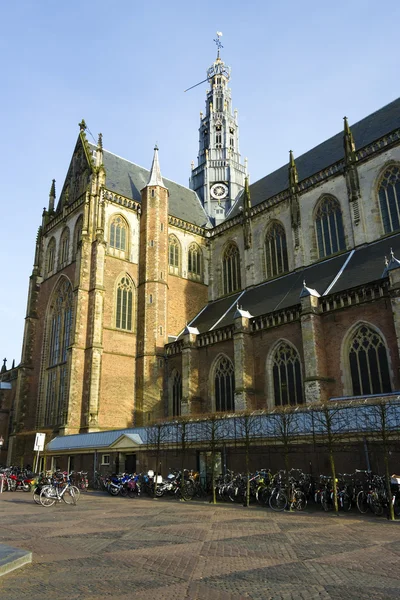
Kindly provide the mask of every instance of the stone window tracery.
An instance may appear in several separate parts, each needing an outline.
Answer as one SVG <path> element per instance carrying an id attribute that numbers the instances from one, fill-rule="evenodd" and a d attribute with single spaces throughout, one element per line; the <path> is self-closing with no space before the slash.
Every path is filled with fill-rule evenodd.
<path id="1" fill-rule="evenodd" d="M 384 341 L 377 331 L 366 325 L 361 325 L 352 336 L 349 353 L 349 361 L 353 392 L 355 396 L 374 394 L 387 393 L 392 391 L 390 380 L 388 360 L 386 347 Z"/>
<path id="2" fill-rule="evenodd" d="M 397 165 L 393 165 L 384 172 L 382 177 L 378 192 L 381 213 L 384 232 L 387 233 L 398 230 L 400 227 L 400 167 Z"/>
<path id="3" fill-rule="evenodd" d="M 68 349 L 71 342 L 71 337 L 73 313 L 73 297 L 71 283 L 64 277 L 57 286 L 47 319 L 48 327 L 48 338 L 46 366 L 46 390 L 44 412 L 44 425 L 52 425 L 63 422 L 64 417 L 68 375 L 67 366 Z"/>
<path id="4" fill-rule="evenodd" d="M 200 248 L 195 242 L 189 246 L 188 255 L 188 275 L 190 279 L 198 280 L 198 281 L 202 280 L 202 253 Z"/>
<path id="5" fill-rule="evenodd" d="M 78 219 L 75 225 L 74 233 L 73 248 L 73 258 L 75 258 L 82 239 L 83 220 L 83 216 L 81 215 Z"/>
<path id="6" fill-rule="evenodd" d="M 117 285 L 115 318 L 115 325 L 117 329 L 121 329 L 127 331 L 132 331 L 133 296 L 134 286 L 132 280 L 127 276 L 122 276 Z"/>
<path id="7" fill-rule="evenodd" d="M 327 195 L 320 203 L 316 215 L 315 223 L 319 257 L 321 258 L 329 256 L 338 252 L 346 248 L 342 213 L 339 202 L 333 197 Z"/>
<path id="8" fill-rule="evenodd" d="M 237 291 L 241 289 L 240 257 L 239 250 L 235 243 L 230 243 L 223 255 L 223 290 L 224 294 L 228 294 Z"/>
<path id="9" fill-rule="evenodd" d="M 47 248 L 45 266 L 45 274 L 47 275 L 50 273 L 54 270 L 55 263 L 56 245 L 55 238 L 53 237 L 50 241 Z"/>
<path id="10" fill-rule="evenodd" d="M 287 245 L 285 231 L 282 225 L 275 223 L 268 229 L 265 239 L 266 272 L 268 279 L 289 271 L 288 262 Z"/>
<path id="11" fill-rule="evenodd" d="M 283 341 L 278 347 L 274 353 L 272 370 L 274 391 L 274 400 L 275 406 L 297 405 L 303 403 L 303 390 L 300 360 L 299 355 L 295 348 Z"/>
<path id="12" fill-rule="evenodd" d="M 128 226 L 126 222 L 120 215 L 115 215 L 112 219 L 110 223 L 109 248 L 109 252 L 115 256 L 120 258 L 124 258 L 128 250 Z"/>
<path id="13" fill-rule="evenodd" d="M 169 235 L 169 273 L 176 275 L 180 275 L 180 245 L 178 239 L 173 235 Z"/>
<path id="14" fill-rule="evenodd" d="M 181 416 L 182 389 L 182 381 L 181 374 L 177 371 L 173 374 L 172 385 L 172 416 Z"/>
<path id="15" fill-rule="evenodd" d="M 215 396 L 215 412 L 232 412 L 235 410 L 234 401 L 235 379 L 234 374 L 234 368 L 232 362 L 226 357 L 221 357 L 216 367 L 214 376 Z"/>
<path id="16" fill-rule="evenodd" d="M 66 265 L 68 261 L 69 255 L 69 243 L 70 233 L 68 228 L 65 228 L 62 234 L 60 239 L 59 256 L 59 266 L 60 268 Z"/>

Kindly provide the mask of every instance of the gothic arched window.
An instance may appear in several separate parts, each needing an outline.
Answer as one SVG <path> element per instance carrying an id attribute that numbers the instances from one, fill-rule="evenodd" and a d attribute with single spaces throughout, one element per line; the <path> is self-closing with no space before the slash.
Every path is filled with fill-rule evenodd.
<path id="1" fill-rule="evenodd" d="M 180 373 L 175 370 L 172 375 L 171 396 L 171 402 L 172 416 L 180 416 L 181 412 L 182 390 L 182 379 Z"/>
<path id="2" fill-rule="evenodd" d="M 387 354 L 386 347 L 382 338 L 376 331 L 367 325 L 362 324 L 354 333 L 351 340 L 349 354 L 349 361 L 353 392 L 354 396 L 385 393 L 392 391 L 391 387 Z"/>
<path id="3" fill-rule="evenodd" d="M 336 253 L 346 248 L 343 223 L 342 213 L 339 202 L 335 198 L 327 195 L 320 203 L 316 213 L 316 217 L 315 222 L 319 257 L 322 258 Z"/>
<path id="4" fill-rule="evenodd" d="M 59 256 L 59 266 L 60 268 L 66 265 L 68 261 L 69 255 L 69 241 L 70 235 L 69 228 L 66 227 L 63 231 L 60 239 Z"/>
<path id="5" fill-rule="evenodd" d="M 386 169 L 382 177 L 378 192 L 383 226 L 385 233 L 388 233 L 400 229 L 400 166 L 394 165 Z"/>
<path id="6" fill-rule="evenodd" d="M 178 239 L 173 235 L 169 235 L 169 273 L 176 275 L 180 275 L 180 245 Z"/>
<path id="7" fill-rule="evenodd" d="M 215 396 L 215 412 L 231 412 L 235 410 L 234 403 L 234 395 L 235 385 L 234 368 L 232 363 L 227 357 L 221 357 L 216 367 L 214 376 Z"/>
<path id="8" fill-rule="evenodd" d="M 56 238 L 52 237 L 48 245 L 46 254 L 45 269 L 45 273 L 46 275 L 52 272 L 54 268 L 55 264 L 56 244 L 55 239 Z"/>
<path id="9" fill-rule="evenodd" d="M 266 272 L 268 278 L 276 276 L 289 270 L 286 238 L 285 231 L 282 225 L 275 223 L 268 229 L 265 239 Z"/>
<path id="10" fill-rule="evenodd" d="M 111 221 L 110 226 L 109 247 L 114 249 L 123 253 L 127 251 L 127 234 L 128 228 L 126 222 L 121 216 L 117 215 Z"/>
<path id="11" fill-rule="evenodd" d="M 128 331 L 132 331 L 133 294 L 134 286 L 132 280 L 127 276 L 122 276 L 117 285 L 116 298 L 115 323 L 116 328 Z"/>
<path id="12" fill-rule="evenodd" d="M 47 318 L 47 333 L 48 337 L 46 367 L 46 389 L 43 425 L 53 425 L 61 423 L 65 420 L 65 402 L 67 391 L 67 350 L 70 345 L 73 314 L 73 301 L 72 286 L 66 278 L 62 278 L 55 290 Z"/>
<path id="13" fill-rule="evenodd" d="M 73 247 L 73 258 L 75 258 L 78 250 L 78 248 L 81 242 L 83 223 L 83 216 L 81 215 L 77 220 L 75 226 L 74 232 Z"/>
<path id="14" fill-rule="evenodd" d="M 235 243 L 230 243 L 224 253 L 223 260 L 223 290 L 224 294 L 228 294 L 240 290 L 241 286 L 240 261 L 240 256 L 238 248 Z"/>
<path id="15" fill-rule="evenodd" d="M 272 369 L 274 392 L 274 398 L 275 406 L 297 405 L 303 403 L 303 391 L 300 360 L 299 355 L 295 348 L 285 342 L 281 342 L 275 352 L 273 358 L 273 364 Z"/>
<path id="16" fill-rule="evenodd" d="M 197 280 L 202 280 L 202 253 L 200 248 L 195 242 L 189 246 L 188 255 L 188 274 L 189 278 Z"/>

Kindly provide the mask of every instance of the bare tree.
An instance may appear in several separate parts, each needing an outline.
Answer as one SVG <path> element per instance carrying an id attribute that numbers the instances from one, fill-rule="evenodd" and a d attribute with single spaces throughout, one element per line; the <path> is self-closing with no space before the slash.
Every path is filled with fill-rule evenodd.
<path id="1" fill-rule="evenodd" d="M 400 419 L 400 398 L 394 401 L 382 398 L 372 402 L 366 402 L 363 408 L 365 423 L 367 430 L 367 435 L 372 439 L 379 439 L 381 443 L 385 468 L 385 479 L 390 519 L 395 520 L 392 491 L 391 490 L 391 476 L 389 468 L 389 458 L 394 439 L 398 439 Z"/>
<path id="2" fill-rule="evenodd" d="M 217 413 L 210 413 L 212 414 L 202 416 L 201 423 L 201 427 L 199 430 L 201 436 L 201 440 L 206 443 L 208 452 L 210 453 L 210 457 L 212 498 L 212 503 L 216 504 L 216 476 L 218 475 L 216 471 L 217 457 L 218 452 L 227 437 L 228 433 L 230 419 L 224 415 Z"/>
<path id="3" fill-rule="evenodd" d="M 290 466 L 289 455 L 291 446 L 300 432 L 299 417 L 298 407 L 288 406 L 275 408 L 268 416 L 270 423 L 271 432 L 273 436 L 283 447 L 283 448 L 285 470 L 288 474 Z"/>
<path id="4" fill-rule="evenodd" d="M 148 428 L 147 433 L 147 446 L 152 449 L 155 453 L 155 465 L 154 490 L 153 494 L 156 498 L 156 493 L 158 482 L 158 473 L 160 469 L 160 455 L 162 450 L 162 446 L 168 441 L 168 437 L 170 433 L 170 424 L 163 421 L 158 421 Z"/>
<path id="5" fill-rule="evenodd" d="M 335 449 L 342 440 L 347 430 L 347 423 L 345 417 L 346 406 L 340 403 L 332 402 L 329 401 L 316 404 L 310 405 L 309 409 L 312 413 L 312 421 L 314 429 L 313 436 L 317 439 L 319 438 L 326 443 L 330 462 L 333 491 L 333 500 L 335 513 L 338 511 L 337 485 L 335 459 Z"/>
<path id="6" fill-rule="evenodd" d="M 245 449 L 245 466 L 247 483 L 246 484 L 246 506 L 249 507 L 250 497 L 250 451 L 255 439 L 260 437 L 261 433 L 261 412 L 256 412 L 244 411 L 240 413 L 235 413 L 235 423 L 236 439 L 239 444 L 243 444 Z"/>

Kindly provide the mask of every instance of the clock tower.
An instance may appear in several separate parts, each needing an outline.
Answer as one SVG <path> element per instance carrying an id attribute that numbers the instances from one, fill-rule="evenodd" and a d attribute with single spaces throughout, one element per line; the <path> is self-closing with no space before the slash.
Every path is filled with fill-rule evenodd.
<path id="1" fill-rule="evenodd" d="M 221 33 L 217 33 L 216 41 L 218 49 L 217 58 L 207 72 L 207 79 L 210 83 L 210 88 L 207 92 L 205 114 L 200 114 L 198 166 L 193 167 L 189 184 L 191 189 L 196 191 L 210 217 L 214 220 L 216 225 L 223 221 L 238 195 L 244 188 L 246 172 L 246 166 L 241 164 L 241 159 L 239 151 L 239 136 L 237 110 L 232 111 L 231 91 L 228 86 L 230 78 L 230 68 L 220 59 L 220 39 Z"/>

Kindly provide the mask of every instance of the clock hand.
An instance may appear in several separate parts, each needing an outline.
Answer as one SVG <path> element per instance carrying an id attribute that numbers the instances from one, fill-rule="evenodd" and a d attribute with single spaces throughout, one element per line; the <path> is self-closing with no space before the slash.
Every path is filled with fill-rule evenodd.
<path id="1" fill-rule="evenodd" d="M 195 85 L 190 87 L 183 91 L 186 92 L 190 90 L 199 85 L 200 85 L 205 82 L 210 81 L 210 78 L 208 78 L 204 80 Z"/>

